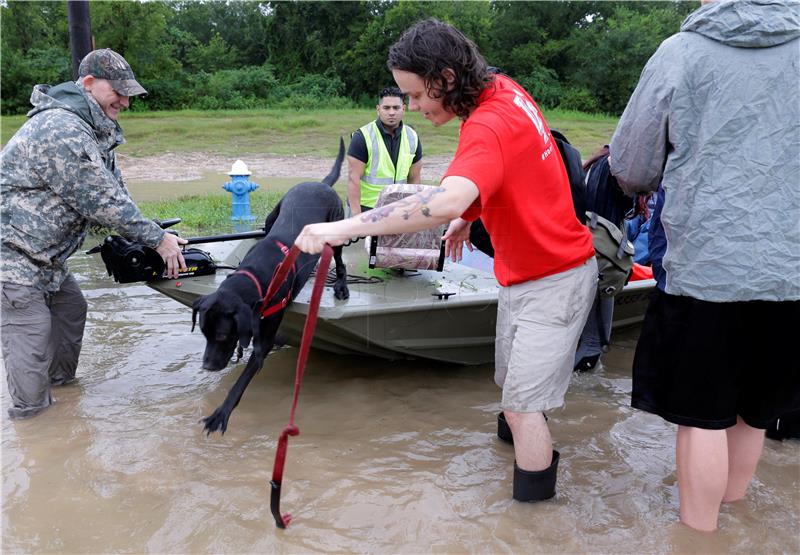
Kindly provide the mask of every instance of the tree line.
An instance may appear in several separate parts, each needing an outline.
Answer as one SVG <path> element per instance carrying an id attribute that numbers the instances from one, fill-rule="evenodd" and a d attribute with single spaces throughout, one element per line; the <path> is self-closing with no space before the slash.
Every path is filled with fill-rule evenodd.
<path id="1" fill-rule="evenodd" d="M 490 65 L 496 66 L 523 85 L 543 107 L 620 114 L 644 65 L 663 39 L 678 31 L 681 21 L 700 4 L 696 2 L 553 1 L 549 2 L 494 1 L 433 1 L 373 0 L 344 2 L 288 1 L 94 1 L 90 3 L 91 26 L 97 47 L 109 47 L 124 55 L 150 95 L 131 104 L 134 110 L 348 107 L 374 105 L 378 90 L 394 83 L 386 66 L 387 50 L 406 28 L 425 17 L 436 17 L 455 25 L 476 43 Z M 0 0 L 0 109 L 4 115 L 27 112 L 32 85 L 39 83 L 55 84 L 72 78 L 66 2 Z"/>

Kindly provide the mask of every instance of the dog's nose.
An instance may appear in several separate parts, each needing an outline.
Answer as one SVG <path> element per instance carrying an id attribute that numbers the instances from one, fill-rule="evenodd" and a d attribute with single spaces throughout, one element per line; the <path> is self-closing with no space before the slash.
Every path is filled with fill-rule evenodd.
<path id="1" fill-rule="evenodd" d="M 203 370 L 212 371 L 219 371 L 225 366 L 218 365 L 208 361 L 203 360 L 202 368 Z"/>

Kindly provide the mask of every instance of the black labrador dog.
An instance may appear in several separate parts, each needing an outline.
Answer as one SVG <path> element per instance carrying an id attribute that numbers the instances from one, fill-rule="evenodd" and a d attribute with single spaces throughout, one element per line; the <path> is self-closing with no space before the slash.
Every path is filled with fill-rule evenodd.
<path id="1" fill-rule="evenodd" d="M 265 358 L 275 344 L 275 338 L 285 310 L 282 301 L 288 303 L 300 292 L 316 265 L 319 255 L 299 254 L 286 282 L 278 290 L 270 304 L 273 311 L 266 317 L 261 317 L 262 299 L 277 268 L 306 224 L 335 221 L 344 218 L 342 203 L 333 186 L 339 177 L 344 155 L 344 142 L 340 139 L 339 153 L 331 171 L 321 182 L 303 182 L 292 187 L 267 217 L 265 223 L 266 236 L 258 242 L 244 258 L 236 271 L 230 274 L 215 292 L 197 299 L 193 304 L 192 331 L 199 315 L 199 326 L 207 341 L 202 366 L 204 370 L 217 371 L 226 366 L 239 346 L 239 354 L 253 340 L 253 350 L 245 368 L 223 402 L 212 415 L 203 419 L 208 434 L 214 431 L 225 432 L 230 415 L 239 402 L 250 381 L 261 368 Z M 333 249 L 337 273 L 333 292 L 337 299 L 349 298 L 345 265 L 342 259 L 342 247 Z"/>

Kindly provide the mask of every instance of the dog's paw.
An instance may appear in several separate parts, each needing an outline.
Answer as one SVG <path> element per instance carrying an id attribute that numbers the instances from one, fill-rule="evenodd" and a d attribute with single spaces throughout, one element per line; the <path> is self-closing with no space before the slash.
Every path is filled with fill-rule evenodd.
<path id="1" fill-rule="evenodd" d="M 206 433 L 209 435 L 213 432 L 218 431 L 223 435 L 226 432 L 229 414 L 221 408 L 217 408 L 211 416 L 202 419 Z"/>
<path id="2" fill-rule="evenodd" d="M 349 289 L 346 283 L 341 284 L 337 283 L 334 286 L 334 295 L 336 299 L 341 300 L 345 300 L 349 298 Z"/>

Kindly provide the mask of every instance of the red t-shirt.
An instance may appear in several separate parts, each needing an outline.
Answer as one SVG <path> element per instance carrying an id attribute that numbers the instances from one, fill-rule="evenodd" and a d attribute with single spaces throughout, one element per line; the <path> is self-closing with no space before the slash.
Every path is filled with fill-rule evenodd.
<path id="1" fill-rule="evenodd" d="M 538 108 L 525 90 L 508 77 L 498 75 L 480 95 L 478 106 L 462 124 L 456 154 L 445 175 L 466 177 L 476 184 L 480 193 L 479 197 L 461 216 L 468 220 L 482 218 L 495 250 L 494 264 L 495 274 L 500 285 L 507 286 L 559 273 L 580 265 L 594 254 L 591 232 L 576 219 L 567 174 L 557 146 Z"/>

